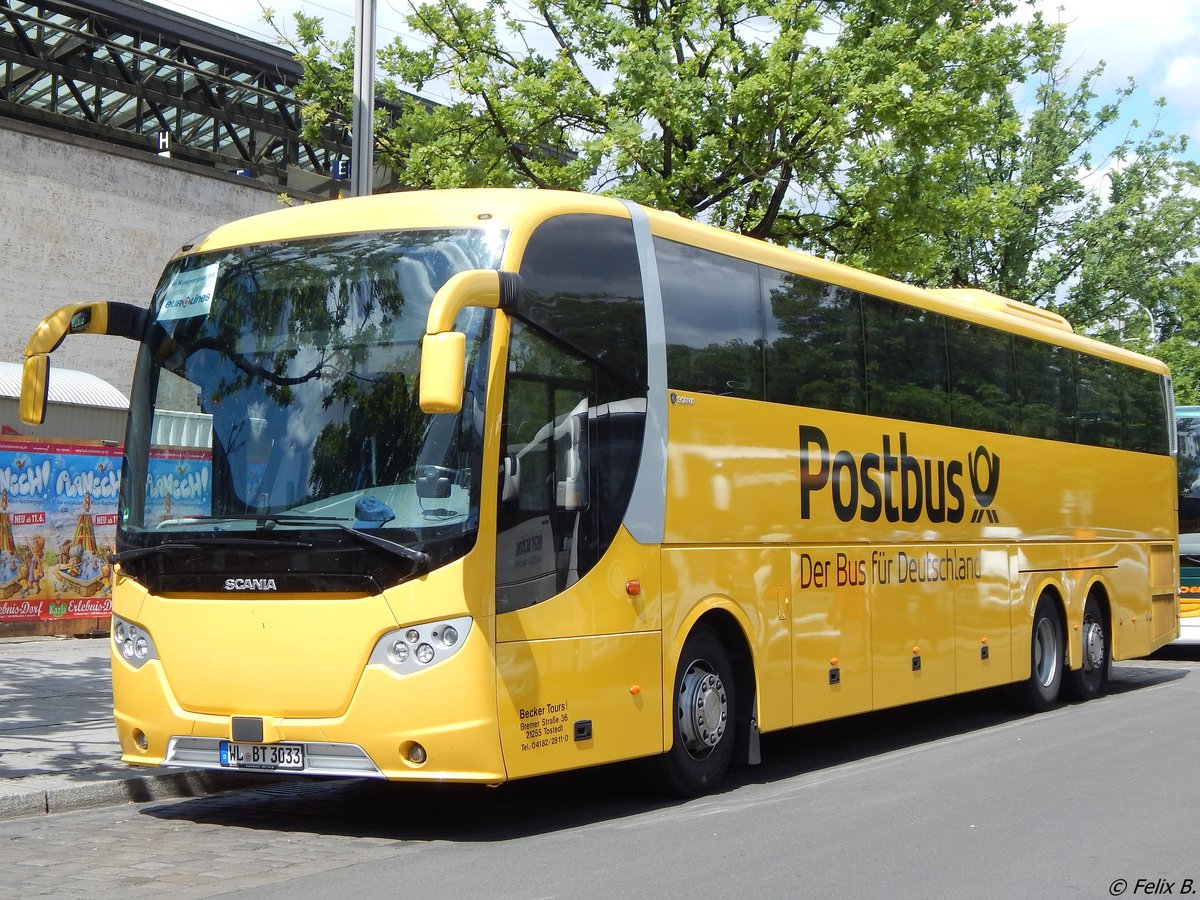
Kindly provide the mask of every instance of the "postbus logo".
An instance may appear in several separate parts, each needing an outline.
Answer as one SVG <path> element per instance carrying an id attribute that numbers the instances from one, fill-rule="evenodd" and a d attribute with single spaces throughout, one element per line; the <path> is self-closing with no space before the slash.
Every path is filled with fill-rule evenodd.
<path id="1" fill-rule="evenodd" d="M 970 515 L 971 523 L 999 523 L 999 515 L 991 507 L 1000 486 L 1000 458 L 981 444 L 964 459 L 919 458 L 910 452 L 908 434 L 881 435 L 879 450 L 856 455 L 847 449 L 832 450 L 828 436 L 817 426 L 799 426 L 801 518 L 810 520 L 816 500 L 829 501 L 839 521 L 865 521 L 959 523 L 967 516 L 966 487 L 968 483 L 975 505 Z"/>

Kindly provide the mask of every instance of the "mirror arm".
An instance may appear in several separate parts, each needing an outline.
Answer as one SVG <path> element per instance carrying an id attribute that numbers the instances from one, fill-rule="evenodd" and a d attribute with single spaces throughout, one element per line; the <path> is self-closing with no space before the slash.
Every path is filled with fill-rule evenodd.
<path id="1" fill-rule="evenodd" d="M 453 330 L 456 317 L 464 309 L 470 306 L 505 310 L 515 308 L 519 294 L 519 276 L 512 273 L 489 270 L 471 270 L 455 274 L 439 289 L 433 298 L 427 320 L 426 334 L 444 334 Z"/>

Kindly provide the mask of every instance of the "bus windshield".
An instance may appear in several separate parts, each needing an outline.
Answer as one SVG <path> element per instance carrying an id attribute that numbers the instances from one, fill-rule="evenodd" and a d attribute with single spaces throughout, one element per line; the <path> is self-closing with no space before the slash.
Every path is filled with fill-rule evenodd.
<path id="1" fill-rule="evenodd" d="M 1176 411 L 1176 422 L 1178 445 L 1177 461 L 1180 547 L 1181 552 L 1193 556 L 1200 562 L 1200 407 L 1179 407 Z"/>
<path id="2" fill-rule="evenodd" d="M 460 556 L 472 543 L 478 519 L 489 310 L 469 309 L 458 320 L 468 339 L 468 370 L 465 401 L 460 414 L 424 415 L 418 405 L 420 345 L 432 296 L 457 271 L 497 267 L 504 235 L 473 229 L 343 236 L 231 249 L 176 259 L 166 270 L 156 291 L 135 375 L 119 527 L 120 560 L 134 576 L 168 587 L 201 588 L 211 577 L 231 571 L 257 586 L 281 572 L 307 580 L 327 574 L 336 589 L 351 557 L 349 580 L 367 578 L 375 590 Z M 198 558 L 187 553 L 201 544 L 207 552 Z"/>

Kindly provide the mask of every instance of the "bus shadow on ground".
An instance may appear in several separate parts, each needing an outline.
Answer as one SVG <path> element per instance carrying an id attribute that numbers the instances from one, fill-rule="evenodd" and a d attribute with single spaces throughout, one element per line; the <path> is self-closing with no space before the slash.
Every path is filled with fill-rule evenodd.
<path id="1" fill-rule="evenodd" d="M 687 802 L 656 795 L 640 764 L 625 763 L 513 782 L 494 788 L 455 784 L 405 784 L 353 779 L 307 780 L 218 795 L 146 806 L 140 813 L 154 818 L 244 828 L 408 841 L 492 842 L 518 839 L 674 807 Z M 762 765 L 736 768 L 709 799 L 753 785 L 767 785 L 960 735 L 981 731 L 1030 716 L 1015 709 L 1006 690 L 992 689 L 795 728 L 762 736 Z M 1122 695 L 1188 677 L 1192 668 L 1156 655 L 1151 661 L 1119 663 L 1106 692 L 1110 696 Z M 1191 663 L 1200 654 L 1178 657 Z"/>

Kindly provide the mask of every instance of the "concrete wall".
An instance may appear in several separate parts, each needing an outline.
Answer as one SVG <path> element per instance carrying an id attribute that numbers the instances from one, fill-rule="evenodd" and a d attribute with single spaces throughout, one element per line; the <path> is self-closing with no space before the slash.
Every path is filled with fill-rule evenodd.
<path id="1" fill-rule="evenodd" d="M 226 221 L 280 207 L 276 191 L 251 180 L 156 156 L 0 118 L 0 311 L 5 325 L 0 329 L 0 359 L 20 363 L 28 337 L 44 315 L 67 303 L 91 300 L 115 300 L 147 306 L 163 266 L 181 245 Z M 128 396 L 136 344 L 121 338 L 86 336 L 68 337 L 52 357 L 52 364 L 96 374 Z M 24 433 L 23 426 L 5 411 L 1 423 Z"/>

